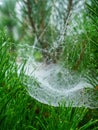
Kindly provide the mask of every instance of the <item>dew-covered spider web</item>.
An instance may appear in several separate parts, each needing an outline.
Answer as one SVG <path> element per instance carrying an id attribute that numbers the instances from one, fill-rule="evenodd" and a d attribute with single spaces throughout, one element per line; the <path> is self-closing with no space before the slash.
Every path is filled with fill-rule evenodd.
<path id="1" fill-rule="evenodd" d="M 68 106 L 71 102 L 73 107 L 83 107 L 81 106 L 92 108 L 98 108 L 98 93 L 95 92 L 97 91 L 93 91 L 92 86 L 90 83 L 86 82 L 86 79 L 82 76 L 83 75 L 67 69 L 62 65 L 53 63 L 47 64 L 43 62 L 37 62 L 30 56 L 25 52 L 25 56 L 29 57 L 25 66 L 25 70 L 26 80 L 25 78 L 24 83 L 27 87 L 27 90 L 30 96 L 42 103 L 54 106 L 58 106 L 63 103 L 67 106 Z M 20 64 L 23 57 L 20 57 L 20 61 L 18 61 L 18 64 Z M 31 46 L 30 48 L 28 46 L 28 50 L 29 49 L 31 50 Z M 22 54 L 24 53 L 23 50 L 21 50 Z"/>
<path id="2" fill-rule="evenodd" d="M 95 95 L 91 96 L 93 95 L 90 93 L 86 93 L 86 90 L 83 88 L 90 87 L 91 87 L 91 85 L 85 82 L 85 81 L 81 75 L 77 74 L 74 73 L 69 71 L 61 66 L 54 64 L 50 63 L 52 64 L 47 65 L 41 64 L 37 65 L 36 71 L 33 67 L 32 69 L 32 67 L 33 62 L 31 62 L 31 61 L 27 63 L 27 66 L 30 66 L 25 68 L 27 68 L 26 74 L 30 76 L 31 76 L 31 69 L 33 73 L 32 74 L 33 77 L 29 79 L 27 83 L 28 85 L 28 91 L 30 95 L 39 101 L 43 103 L 55 106 L 58 106 L 60 103 L 65 101 L 67 106 L 68 106 L 69 103 L 73 102 L 73 106 L 78 106 L 78 107 L 82 106 L 89 107 L 97 107 L 98 103 L 97 101 L 93 101 L 92 98 L 94 98 Z M 38 81 L 38 84 L 34 86 L 34 82 L 32 79 L 34 76 L 37 81 Z M 31 65 L 28 63 L 32 63 L 32 64 Z"/>
<path id="3" fill-rule="evenodd" d="M 49 25 L 55 28 L 59 33 L 55 39 L 55 37 L 53 33 L 51 36 L 51 41 L 50 49 L 45 49 L 41 48 L 38 46 L 39 42 L 37 38 L 35 36 L 35 41 L 33 45 L 30 46 L 25 44 L 20 46 L 19 45 L 18 58 L 17 64 L 21 63 L 23 61 L 19 61 L 20 58 L 22 60 L 25 59 L 27 60 L 25 67 L 25 72 L 26 78 L 23 83 L 27 86 L 27 90 L 30 96 L 42 103 L 54 106 L 59 106 L 60 103 L 65 103 L 67 107 L 71 102 L 73 107 L 83 107 L 81 106 L 92 108 L 98 108 L 98 89 L 97 91 L 92 89 L 93 86 L 89 83 L 86 80 L 82 74 L 71 70 L 66 66 L 69 59 L 72 58 L 71 62 L 74 63 L 74 61 L 76 54 L 75 52 L 77 42 L 77 34 L 79 34 L 83 33 L 83 28 L 79 28 L 79 29 L 76 33 L 73 29 L 78 27 L 77 21 L 73 21 L 72 23 L 68 23 L 72 21 L 68 18 L 64 26 L 64 24 L 62 20 L 63 16 L 62 17 L 60 21 L 58 16 L 59 14 L 64 14 L 65 13 L 61 11 L 63 10 L 58 10 L 62 12 L 53 13 L 51 14 Z M 66 50 L 66 55 L 65 53 L 66 59 L 66 63 L 65 67 L 63 64 L 57 63 L 59 62 L 54 63 L 52 59 L 48 59 L 49 63 L 41 59 L 41 55 L 36 54 L 40 57 L 40 61 L 37 61 L 34 59 L 35 55 L 35 50 L 41 52 L 47 52 L 53 56 L 57 57 L 56 53 L 54 53 L 57 48 L 64 46 Z M 79 20 L 82 17 L 78 15 L 78 11 L 74 12 L 72 16 L 71 11 L 69 15 L 71 19 L 72 18 L 75 17 L 77 18 L 79 16 Z M 45 34 L 47 30 L 47 26 L 43 32 L 39 37 L 40 39 L 44 34 L 45 30 Z M 56 12 L 56 8 L 52 8 L 52 12 Z M 64 4 L 60 4 L 60 9 L 62 9 Z M 69 37 L 69 42 L 67 45 L 68 39 L 64 37 Z M 82 46 L 78 47 L 80 48 L 79 52 L 80 54 Z M 58 8 L 58 3 L 57 5 L 52 6 Z M 80 4 L 78 8 L 81 6 L 81 1 Z M 70 24 L 70 26 L 66 25 Z M 85 53 L 86 55 L 86 50 Z"/>

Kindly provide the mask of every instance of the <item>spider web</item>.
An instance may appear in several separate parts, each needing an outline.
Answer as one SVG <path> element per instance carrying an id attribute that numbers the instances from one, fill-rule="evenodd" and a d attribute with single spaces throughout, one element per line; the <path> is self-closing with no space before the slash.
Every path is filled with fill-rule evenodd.
<path id="1" fill-rule="evenodd" d="M 70 70 L 66 67 L 66 69 L 62 64 L 50 62 L 51 63 L 47 64 L 43 62 L 37 62 L 35 61 L 33 56 L 34 54 L 34 50 L 36 49 L 40 51 L 48 51 L 48 53 L 51 53 L 51 49 L 52 47 L 55 51 L 55 49 L 59 44 L 64 42 L 65 32 L 66 28 L 62 28 L 64 27 L 64 25 L 59 23 L 63 21 L 58 21 L 60 22 L 56 22 L 55 26 L 58 26 L 58 30 L 60 31 L 60 35 L 56 39 L 52 38 L 53 43 L 51 48 L 50 49 L 50 50 L 47 50 L 39 48 L 36 45 L 38 44 L 38 40 L 36 37 L 33 46 L 25 45 L 27 44 L 21 45 L 19 47 L 18 57 L 22 59 L 22 60 L 26 58 L 27 62 L 25 66 L 25 75 L 27 75 L 26 80 L 24 80 L 24 84 L 29 87 L 27 89 L 27 90 L 30 96 L 34 98 L 40 102 L 46 104 L 54 106 L 59 106 L 59 104 L 63 102 L 67 107 L 71 102 L 73 107 L 83 107 L 81 106 L 92 108 L 98 108 L 98 98 L 98 97 L 94 90 L 93 92 L 92 85 L 88 83 L 87 83 L 85 79 L 82 75 L 81 73 L 77 73 Z M 67 35 L 71 34 L 72 36 L 74 33 L 75 32 L 72 33 L 75 23 L 72 23 L 73 24 L 72 28 L 70 28 L 69 25 L 67 29 L 69 30 Z M 52 17 L 54 18 L 50 18 L 50 23 L 48 24 L 51 24 L 51 19 L 55 21 L 54 16 Z M 70 47 L 70 51 L 73 51 L 74 49 L 74 45 L 71 49 Z M 77 15 L 73 15 L 74 18 Z M 67 56 L 69 56 L 69 53 L 67 53 Z M 67 24 L 69 20 L 65 23 Z M 47 30 L 47 27 L 44 29 Z M 42 33 L 40 37 L 43 35 Z"/>

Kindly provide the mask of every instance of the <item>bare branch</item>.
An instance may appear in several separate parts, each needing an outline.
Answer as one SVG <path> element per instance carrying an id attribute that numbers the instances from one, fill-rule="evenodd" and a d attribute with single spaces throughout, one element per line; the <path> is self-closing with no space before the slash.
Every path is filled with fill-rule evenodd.
<path id="1" fill-rule="evenodd" d="M 84 56 L 86 46 L 86 42 L 84 40 L 82 44 L 82 49 L 79 55 L 79 57 L 76 62 L 76 63 L 73 68 L 74 70 L 78 70 L 79 67 L 81 63 Z"/>
<path id="2" fill-rule="evenodd" d="M 37 35 L 37 33 L 34 21 L 32 16 L 32 12 L 30 0 L 27 0 L 26 4 L 27 6 L 28 11 L 27 9 L 28 15 L 28 17 L 30 21 L 30 23 L 35 34 Z"/>
<path id="3" fill-rule="evenodd" d="M 66 25 L 67 20 L 70 15 L 71 9 L 72 11 L 73 4 L 73 0 L 69 0 L 67 7 L 67 14 L 65 18 L 64 17 L 64 22 Z"/>

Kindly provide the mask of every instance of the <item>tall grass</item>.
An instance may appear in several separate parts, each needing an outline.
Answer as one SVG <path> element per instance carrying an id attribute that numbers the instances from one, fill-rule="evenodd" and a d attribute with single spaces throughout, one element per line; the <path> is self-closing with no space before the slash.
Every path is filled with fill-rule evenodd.
<path id="1" fill-rule="evenodd" d="M 15 58 L 11 55 L 10 49 L 11 43 L 9 39 L 4 32 L 0 32 L 0 130 L 84 130 L 97 129 L 97 126 L 95 125 L 97 121 L 92 121 L 92 120 L 85 122 L 84 121 L 87 110 L 86 108 L 76 108 L 61 106 L 57 108 L 51 107 L 53 106 L 48 106 L 40 103 L 31 98 L 26 91 L 26 86 L 24 86 L 23 81 L 22 83 L 24 77 L 23 68 L 20 73 L 19 75 L 18 71 L 18 68 L 15 62 Z"/>

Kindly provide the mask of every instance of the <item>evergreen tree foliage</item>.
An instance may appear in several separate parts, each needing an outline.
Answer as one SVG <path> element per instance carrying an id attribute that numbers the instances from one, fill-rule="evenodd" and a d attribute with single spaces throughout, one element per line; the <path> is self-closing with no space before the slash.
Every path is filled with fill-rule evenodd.
<path id="1" fill-rule="evenodd" d="M 90 22 L 92 29 L 90 33 L 91 33 L 91 38 L 90 36 L 92 51 L 93 59 L 92 64 L 94 65 L 94 69 L 95 67 L 98 71 L 98 1 L 96 0 L 91 0 L 91 4 L 87 4 L 88 11 L 88 15 L 91 21 Z"/>

